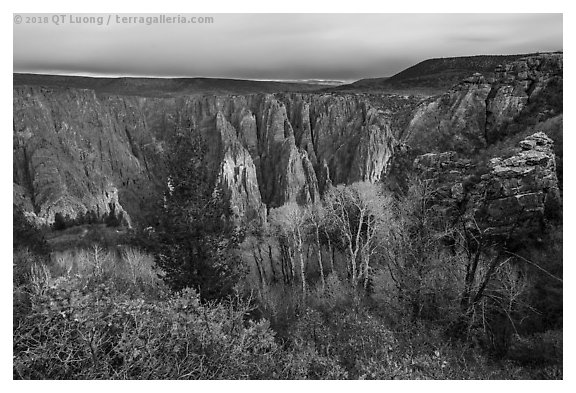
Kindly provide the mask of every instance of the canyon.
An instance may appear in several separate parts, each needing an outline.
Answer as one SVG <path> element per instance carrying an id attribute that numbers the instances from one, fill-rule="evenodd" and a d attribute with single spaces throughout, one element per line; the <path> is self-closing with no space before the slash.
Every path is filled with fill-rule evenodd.
<path id="1" fill-rule="evenodd" d="M 122 212 L 127 225 L 153 225 L 148 210 L 160 200 L 167 181 L 166 158 L 171 144 L 181 135 L 200 135 L 208 145 L 206 169 L 214 174 L 217 186 L 227 196 L 234 214 L 242 221 L 264 221 L 268 210 L 290 202 L 302 204 L 316 202 L 331 184 L 386 181 L 398 157 L 410 157 L 406 171 L 420 171 L 438 180 L 441 172 L 448 173 L 437 187 L 449 190 L 448 199 L 469 203 L 468 212 L 487 211 L 490 228 L 506 228 L 507 211 L 521 207 L 523 219 L 534 223 L 544 216 L 544 206 L 561 206 L 561 154 L 562 120 L 563 55 L 555 53 L 533 55 L 500 65 L 488 76 L 477 73 L 466 78 L 439 96 L 425 97 L 397 94 L 341 93 L 336 90 L 209 94 L 139 94 L 130 88 L 120 94 L 92 86 L 66 87 L 65 81 L 51 86 L 15 74 L 13 92 L 13 202 L 25 211 L 29 219 L 40 224 L 51 224 L 57 213 L 73 218 L 91 211 L 98 216 Z"/>

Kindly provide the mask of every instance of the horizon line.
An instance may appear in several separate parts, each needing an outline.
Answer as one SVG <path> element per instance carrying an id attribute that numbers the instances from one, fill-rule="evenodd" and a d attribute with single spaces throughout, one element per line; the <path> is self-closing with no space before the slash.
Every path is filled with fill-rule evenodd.
<path id="1" fill-rule="evenodd" d="M 245 81 L 272 82 L 295 83 L 300 83 L 304 81 L 329 82 L 350 83 L 361 79 L 333 79 L 311 78 L 306 78 L 296 79 L 292 78 L 288 79 L 264 79 L 248 78 L 221 76 L 179 76 L 145 75 L 123 74 L 101 74 L 93 73 L 73 72 L 69 73 L 44 71 L 40 72 L 16 71 L 13 70 L 13 75 L 17 74 L 22 75 L 53 76 L 73 77 L 98 78 L 120 79 L 124 78 L 145 79 L 219 79 Z M 367 79 L 371 77 L 360 78 L 363 79 Z"/>

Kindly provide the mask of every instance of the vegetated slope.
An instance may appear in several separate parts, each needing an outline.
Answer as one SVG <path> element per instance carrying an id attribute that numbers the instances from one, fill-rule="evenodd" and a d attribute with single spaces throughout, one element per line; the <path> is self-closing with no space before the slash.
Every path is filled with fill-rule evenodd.
<path id="1" fill-rule="evenodd" d="M 317 83 L 300 83 L 269 81 L 261 81 L 234 79 L 206 78 L 155 78 L 123 77 L 115 78 L 68 76 L 33 74 L 24 74 L 14 73 L 13 78 L 13 86 L 32 86 L 59 87 L 83 89 L 89 89 L 101 94 L 155 97 L 169 97 L 185 95 L 206 94 L 220 95 L 225 94 L 243 94 L 289 92 L 302 92 L 313 91 L 330 86 Z"/>
<path id="2" fill-rule="evenodd" d="M 505 64 L 532 55 L 526 54 L 516 55 L 486 55 L 459 57 L 428 59 L 406 69 L 391 77 L 363 79 L 348 85 L 344 85 L 330 89 L 336 91 L 371 91 L 394 92 L 409 94 L 435 95 L 444 92 L 465 78 L 470 76 L 474 73 L 481 73 L 486 77 L 493 77 L 495 68 L 499 65 Z"/>

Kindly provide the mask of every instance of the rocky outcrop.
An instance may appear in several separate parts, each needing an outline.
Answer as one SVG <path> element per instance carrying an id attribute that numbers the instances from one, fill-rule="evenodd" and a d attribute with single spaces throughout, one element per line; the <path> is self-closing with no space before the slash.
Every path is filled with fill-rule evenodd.
<path id="1" fill-rule="evenodd" d="M 453 151 L 439 153 L 429 153 L 416 157 L 413 163 L 413 168 L 420 178 L 424 180 L 431 191 L 430 196 L 434 208 L 440 215 L 450 217 L 455 217 L 463 214 L 466 207 L 467 200 L 469 199 L 471 175 L 474 167 L 469 159 L 458 158 L 458 155 Z"/>
<path id="2" fill-rule="evenodd" d="M 419 156 L 414 160 L 413 166 L 420 176 L 433 184 L 432 200 L 436 209 L 446 215 L 460 215 L 474 228 L 477 224 L 487 234 L 502 236 L 541 232 L 547 219 L 561 216 L 561 202 L 553 149 L 553 142 L 544 132 L 538 132 L 519 142 L 519 151 L 506 158 L 498 157 L 490 159 L 485 170 L 481 169 L 486 163 L 473 163 L 468 159 L 458 158 L 456 152 L 430 153 Z"/>
<path id="3" fill-rule="evenodd" d="M 520 231 L 533 232 L 543 224 L 546 217 L 552 217 L 561 214 L 561 204 L 553 146 L 553 141 L 544 133 L 538 132 L 520 142 L 521 152 L 508 158 L 492 158 L 489 163 L 490 172 L 483 176 L 478 188 L 478 196 L 476 200 L 480 198 L 483 203 L 480 209 L 476 209 L 476 216 L 480 216 L 493 233 L 505 234 L 514 231 Z"/>
<path id="4" fill-rule="evenodd" d="M 207 141 L 209 169 L 214 175 L 215 183 L 230 199 L 231 206 L 238 216 L 248 220 L 265 217 L 266 207 L 276 207 L 288 202 L 305 203 L 315 201 L 328 183 L 347 183 L 361 180 L 378 181 L 386 170 L 396 142 L 390 130 L 390 114 L 373 107 L 367 99 L 355 95 L 263 94 L 240 96 L 195 96 L 172 98 L 153 98 L 98 95 L 88 90 L 18 86 L 14 88 L 14 201 L 47 223 L 51 222 L 58 211 L 73 218 L 90 210 L 101 216 L 110 212 L 112 205 L 116 212 L 124 211 L 137 221 L 145 221 L 147 209 L 160 199 L 166 180 L 165 157 L 177 136 L 188 133 L 201 135 Z"/>
<path id="5" fill-rule="evenodd" d="M 455 86 L 445 94 L 424 102 L 416 108 L 405 134 L 405 142 L 424 151 L 434 151 L 439 152 L 452 150 L 465 154 L 470 154 L 478 151 L 508 135 L 519 132 L 531 125 L 557 115 L 562 111 L 563 54 L 542 54 L 517 60 L 496 69 L 494 78 L 485 78 L 480 74 L 475 74 Z"/>
<path id="6" fill-rule="evenodd" d="M 486 104 L 487 117 L 486 122 L 486 138 L 488 142 L 493 142 L 509 134 L 507 128 L 517 122 L 522 114 L 531 115 L 533 111 L 537 121 L 557 115 L 562 109 L 563 58 L 563 54 L 546 54 L 526 58 L 498 67 L 495 71 L 495 78 L 492 82 L 492 89 Z M 550 94 L 560 103 L 545 103 L 540 101 L 547 101 Z M 535 103 L 534 108 L 530 108 L 530 103 Z"/>

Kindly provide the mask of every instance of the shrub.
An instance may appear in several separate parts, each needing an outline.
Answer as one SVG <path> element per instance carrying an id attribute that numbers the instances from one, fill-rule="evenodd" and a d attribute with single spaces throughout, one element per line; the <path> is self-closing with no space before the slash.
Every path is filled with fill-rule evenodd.
<path id="1" fill-rule="evenodd" d="M 346 376 L 335 362 L 309 347 L 284 350 L 275 343 L 274 334 L 266 320 L 245 320 L 250 310 L 248 303 L 240 300 L 202 305 L 195 291 L 188 289 L 166 300 L 145 302 L 116 292 L 104 282 L 88 291 L 78 278 L 58 280 L 45 291 L 34 294 L 31 314 L 14 328 L 14 357 L 13 370 L 15 379 L 243 379 L 334 378 Z"/>
<path id="2" fill-rule="evenodd" d="M 128 248 L 122 251 L 122 259 L 127 266 L 132 284 L 137 285 L 138 283 L 151 284 L 157 280 L 158 274 L 155 267 L 154 258 L 150 255 L 144 253 L 138 249 L 134 248 Z"/>
<path id="3" fill-rule="evenodd" d="M 13 285 L 16 287 L 24 285 L 30 282 L 30 273 L 33 266 L 38 263 L 40 259 L 37 254 L 32 252 L 26 248 L 14 250 L 13 259 Z"/>

